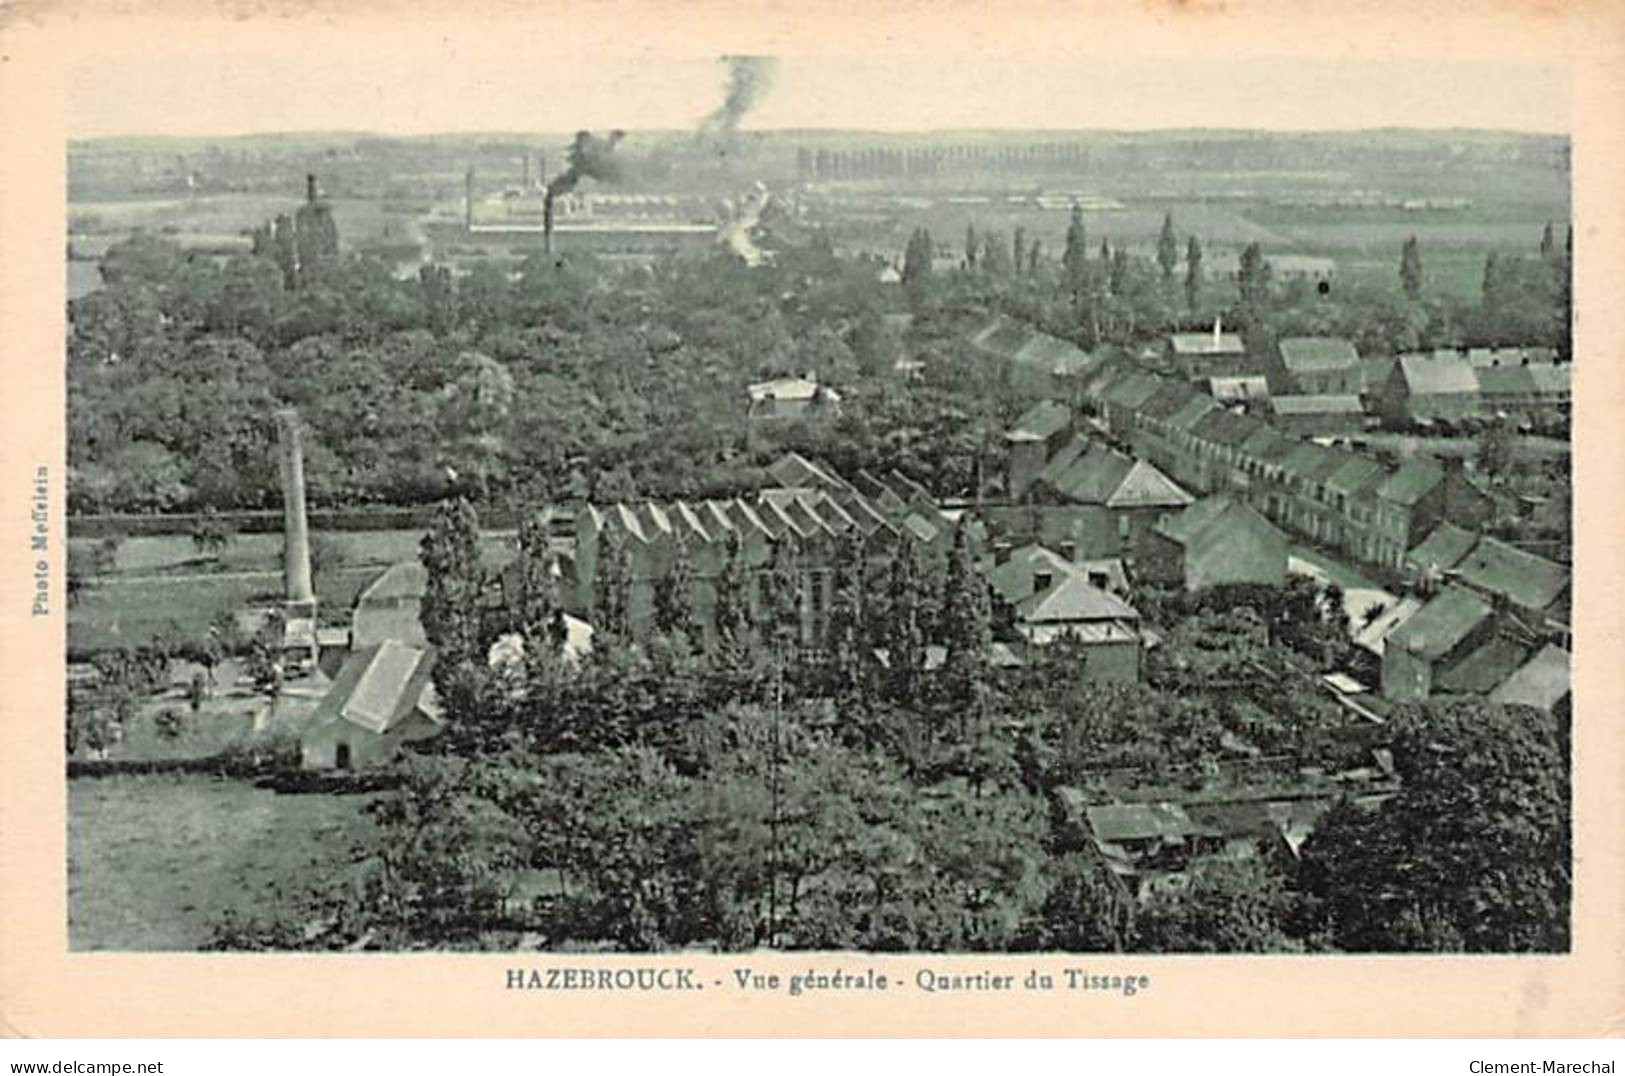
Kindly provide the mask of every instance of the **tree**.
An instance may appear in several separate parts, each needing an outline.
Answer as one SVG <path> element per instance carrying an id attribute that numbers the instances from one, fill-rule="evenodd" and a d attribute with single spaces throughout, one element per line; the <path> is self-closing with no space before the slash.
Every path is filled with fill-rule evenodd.
<path id="1" fill-rule="evenodd" d="M 380 948 L 401 948 L 404 941 L 439 946 L 472 940 L 504 920 L 507 901 L 529 856 L 524 827 L 497 803 L 488 784 L 497 778 L 482 762 L 442 757 L 409 758 L 398 768 L 404 780 L 400 788 L 369 805 L 368 811 L 382 832 L 368 865 L 374 873 L 360 881 L 370 892 L 370 922 L 366 925 Z"/>
<path id="2" fill-rule="evenodd" d="M 1100 857 L 1091 850 L 1052 854 L 1044 867 L 1050 885 L 1043 906 L 1044 948 L 1067 952 L 1122 952 L 1133 938 L 1133 900 L 1120 881 L 1111 874 Z"/>
<path id="3" fill-rule="evenodd" d="M 911 546 L 906 545 L 896 550 L 892 559 L 885 624 L 882 633 L 886 651 L 893 697 L 906 703 L 915 701 L 919 676 L 924 666 L 926 638 L 925 623 L 929 615 L 916 555 Z"/>
<path id="4" fill-rule="evenodd" d="M 922 227 L 914 230 L 905 248 L 904 263 L 901 275 L 903 285 L 912 300 L 919 303 L 926 296 L 932 273 L 932 265 L 935 248 L 929 232 Z"/>
<path id="5" fill-rule="evenodd" d="M 1171 281 L 1178 258 L 1178 245 L 1174 230 L 1171 212 L 1167 212 L 1165 216 L 1158 242 L 1156 257 L 1164 282 Z"/>
<path id="6" fill-rule="evenodd" d="M 744 648 L 749 642 L 751 616 L 746 584 L 743 546 L 736 532 L 730 529 L 726 538 L 723 562 L 715 583 L 715 625 L 719 640 L 725 647 Z"/>
<path id="7" fill-rule="evenodd" d="M 1513 455 L 1513 439 L 1512 432 L 1505 421 L 1497 420 L 1488 423 L 1479 436 L 1475 451 L 1475 462 L 1479 471 L 1493 479 L 1498 479 L 1506 474 L 1511 464 Z"/>
<path id="8" fill-rule="evenodd" d="M 1404 293 L 1410 300 L 1418 300 L 1421 296 L 1423 276 L 1417 238 L 1413 235 L 1406 239 L 1402 248 L 1400 275 Z"/>
<path id="9" fill-rule="evenodd" d="M 1041 241 L 1035 238 L 1030 245 L 1028 250 L 1027 269 L 1028 276 L 1037 277 L 1040 263 L 1042 246 Z"/>
<path id="10" fill-rule="evenodd" d="M 855 528 L 839 539 L 836 553 L 834 587 L 824 645 L 826 680 L 830 693 L 839 698 L 862 698 L 867 692 L 872 655 L 866 644 L 865 561 L 864 545 Z"/>
<path id="11" fill-rule="evenodd" d="M 976 567 L 965 529 L 961 527 L 955 533 L 943 595 L 940 640 L 947 650 L 944 671 L 948 703 L 959 715 L 960 733 L 963 741 L 968 720 L 974 718 L 979 726 L 986 715 L 989 672 L 988 653 L 993 640 L 991 601 L 987 580 Z"/>
<path id="12" fill-rule="evenodd" d="M 211 507 L 204 511 L 193 524 L 190 534 L 194 547 L 200 554 L 216 560 L 229 543 L 234 534 L 234 530 L 228 521 L 221 517 L 217 510 Z"/>
<path id="13" fill-rule="evenodd" d="M 1539 247 L 1541 257 L 1546 260 L 1551 260 L 1555 258 L 1557 252 L 1553 222 L 1547 221 L 1544 227 Z"/>
<path id="14" fill-rule="evenodd" d="M 1394 716 L 1392 750 L 1403 791 L 1376 809 L 1348 802 L 1329 812 L 1303 847 L 1303 887 L 1313 902 L 1312 928 L 1325 930 L 1337 947 L 1353 951 L 1560 952 L 1568 950 L 1572 877 L 1568 722 L 1527 708 L 1498 706 L 1474 700 L 1404 708 Z"/>
<path id="15" fill-rule="evenodd" d="M 1026 269 L 1027 249 L 1025 228 L 1017 226 L 1013 233 L 1012 256 L 1013 273 L 1018 276 Z"/>
<path id="16" fill-rule="evenodd" d="M 456 358 L 453 379 L 441 389 L 439 424 L 453 464 L 473 472 L 481 501 L 488 499 L 490 476 L 505 446 L 505 432 L 515 398 L 515 383 L 511 374 L 499 361 L 477 352 L 464 352 Z"/>
<path id="17" fill-rule="evenodd" d="M 419 614 L 428 641 L 442 652 L 435 674 L 458 664 L 479 662 L 480 606 L 484 580 L 479 558 L 477 513 L 465 498 L 443 502 L 436 510 L 431 526 L 420 543 L 420 557 L 427 573 L 426 589 Z"/>
<path id="18" fill-rule="evenodd" d="M 1108 288 L 1110 294 L 1115 297 L 1121 297 L 1125 294 L 1129 273 L 1129 257 L 1126 249 L 1119 247 L 1113 254 L 1109 267 Z"/>
<path id="19" fill-rule="evenodd" d="M 343 540 L 333 535 L 318 532 L 311 535 L 309 541 L 310 568 L 313 586 L 328 579 L 332 573 L 342 568 L 348 558 L 347 547 Z"/>
<path id="20" fill-rule="evenodd" d="M 1072 295 L 1075 307 L 1081 310 L 1088 284 L 1089 271 L 1088 266 L 1087 239 L 1081 207 L 1074 203 L 1071 209 L 1062 261 L 1065 272 L 1067 286 Z"/>
<path id="21" fill-rule="evenodd" d="M 1187 266 L 1184 284 L 1188 310 L 1193 312 L 1197 311 L 1203 277 L 1202 270 L 1202 247 L 1196 236 L 1192 235 L 1187 242 L 1186 260 Z"/>
<path id="22" fill-rule="evenodd" d="M 115 532 L 106 535 L 97 541 L 93 557 L 92 572 L 97 575 L 110 575 L 117 570 L 118 555 L 124 540 L 123 535 Z"/>
<path id="23" fill-rule="evenodd" d="M 965 263 L 968 270 L 975 270 L 980 252 L 980 241 L 973 223 L 967 223 L 965 235 Z"/>
<path id="24" fill-rule="evenodd" d="M 1216 859 L 1197 862 L 1190 871 L 1187 885 L 1180 890 L 1162 889 L 1149 900 L 1136 919 L 1134 950 L 1164 953 L 1263 953 L 1289 951 L 1298 947 L 1285 932 L 1293 910 L 1293 900 L 1281 875 L 1264 860 L 1231 861 Z"/>
<path id="25" fill-rule="evenodd" d="M 1481 301 L 1485 307 L 1491 307 L 1496 301 L 1500 290 L 1501 276 L 1499 271 L 1498 258 L 1496 252 L 1491 252 L 1486 255 L 1485 259 L 1481 285 Z"/>
<path id="26" fill-rule="evenodd" d="M 1000 277 L 1010 274 L 1010 249 L 1006 245 L 1001 232 L 989 231 L 983 234 L 983 250 L 981 261 L 983 271 L 989 276 Z"/>
<path id="27" fill-rule="evenodd" d="M 692 555 L 685 541 L 679 538 L 670 570 L 657 579 L 654 592 L 654 614 L 657 630 L 668 635 L 681 634 L 692 646 L 700 642 L 698 622 L 694 614 L 694 569 Z"/>
<path id="28" fill-rule="evenodd" d="M 596 625 L 607 636 L 623 641 L 629 641 L 631 637 L 631 592 L 634 580 L 629 540 L 622 536 L 614 535 L 599 550 L 597 569 L 594 575 L 594 609 Z"/>
<path id="29" fill-rule="evenodd" d="M 1263 254 L 1259 243 L 1253 242 L 1244 248 L 1240 261 L 1238 276 L 1238 286 L 1241 305 L 1249 320 L 1256 320 L 1262 313 L 1268 299 L 1271 274 L 1269 263 Z"/>
<path id="30" fill-rule="evenodd" d="M 516 567 L 518 587 L 513 621 L 524 643 L 525 663 L 533 681 L 552 675 L 554 661 L 565 641 L 563 610 L 559 600 L 555 575 L 556 561 L 552 551 L 550 530 L 551 508 L 522 506 L 518 534 L 519 554 Z"/>

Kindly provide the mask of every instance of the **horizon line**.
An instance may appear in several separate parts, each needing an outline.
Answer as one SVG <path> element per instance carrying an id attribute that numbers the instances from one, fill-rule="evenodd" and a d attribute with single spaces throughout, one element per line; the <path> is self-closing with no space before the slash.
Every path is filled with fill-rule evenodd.
<path id="1" fill-rule="evenodd" d="M 1572 131 L 1562 130 L 1466 125 L 1430 126 L 1395 124 L 1379 124 L 1353 127 L 1278 127 L 1218 125 L 1184 125 L 1133 127 L 1108 127 L 974 126 L 894 129 L 840 126 L 821 127 L 797 126 L 740 129 L 741 136 L 838 134 L 901 137 L 1004 134 L 1089 135 L 1124 135 L 1206 133 L 1300 136 L 1353 135 L 1373 133 L 1446 134 L 1488 134 L 1518 137 L 1572 139 Z M 409 132 L 359 128 L 308 128 L 194 132 L 188 133 L 141 131 L 72 135 L 66 138 L 68 144 L 126 139 L 173 140 L 273 138 L 368 138 L 405 140 L 453 137 L 519 138 L 568 137 L 581 128 L 550 130 L 443 129 Z M 699 135 L 692 127 L 633 127 L 620 128 L 630 135 Z"/>

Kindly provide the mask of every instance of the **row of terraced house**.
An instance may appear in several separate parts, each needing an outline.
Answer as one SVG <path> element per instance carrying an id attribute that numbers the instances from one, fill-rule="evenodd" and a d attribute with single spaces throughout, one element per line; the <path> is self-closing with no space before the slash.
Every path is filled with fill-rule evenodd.
<path id="1" fill-rule="evenodd" d="M 1121 366 L 1100 372 L 1083 387 L 1109 432 L 1187 487 L 1205 493 L 1225 492 L 1241 498 L 1286 529 L 1359 562 L 1401 572 L 1407 552 L 1445 520 L 1473 528 L 1490 520 L 1494 501 L 1467 478 L 1459 462 L 1416 457 L 1395 467 L 1364 453 L 1297 438 L 1260 419 L 1228 409 L 1188 382 Z"/>

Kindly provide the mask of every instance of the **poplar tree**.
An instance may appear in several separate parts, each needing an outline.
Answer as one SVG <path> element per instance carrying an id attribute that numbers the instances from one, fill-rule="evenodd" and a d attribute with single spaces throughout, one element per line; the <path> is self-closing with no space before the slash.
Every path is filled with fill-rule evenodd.
<path id="1" fill-rule="evenodd" d="M 1420 299 L 1422 284 L 1422 268 L 1417 239 L 1414 235 L 1406 240 L 1402 248 L 1400 275 L 1404 292 L 1407 297 L 1413 300 Z"/>
<path id="2" fill-rule="evenodd" d="M 544 508 L 539 511 L 524 510 L 521 515 L 518 534 L 519 556 L 517 564 L 518 584 L 517 607 L 514 611 L 517 629 L 524 641 L 526 661 L 537 667 L 545 667 L 547 657 L 555 654 L 564 641 L 563 616 L 553 572 L 555 563 L 550 546 L 549 525 L 551 509 Z"/>
<path id="3" fill-rule="evenodd" d="M 900 701 L 908 702 L 916 698 L 920 671 L 923 667 L 925 641 L 924 626 L 926 611 L 921 578 L 914 550 L 906 546 L 897 550 L 891 564 L 891 575 L 888 585 L 888 608 L 884 635 L 893 694 Z"/>
<path id="4" fill-rule="evenodd" d="M 986 579 L 976 568 L 973 555 L 964 529 L 960 528 L 956 533 L 946 576 L 942 604 L 942 643 L 947 651 L 944 673 L 949 690 L 949 701 L 959 711 L 962 734 L 967 716 L 980 712 L 987 684 L 988 651 L 993 639 L 991 602 Z"/>
<path id="5" fill-rule="evenodd" d="M 1184 284 L 1188 308 L 1193 312 L 1198 308 L 1201 286 L 1203 278 L 1202 269 L 1203 254 L 1201 245 L 1197 237 L 1193 235 L 1188 238 L 1186 257 L 1187 268 Z"/>
<path id="6" fill-rule="evenodd" d="M 654 611 L 656 627 L 663 634 L 683 633 L 691 644 L 699 641 L 696 633 L 697 625 L 693 610 L 693 561 L 686 542 L 678 538 L 671 569 L 657 580 L 654 590 Z"/>
<path id="7" fill-rule="evenodd" d="M 866 617 L 864 578 L 865 559 L 862 541 L 855 530 L 840 539 L 837 546 L 834 593 L 832 597 L 828 630 L 825 636 L 826 683 L 834 696 L 863 697 L 867 681 L 866 671 L 871 660 L 864 642 Z"/>
<path id="8" fill-rule="evenodd" d="M 715 584 L 715 624 L 719 642 L 726 647 L 745 647 L 749 637 L 749 621 L 748 596 L 745 592 L 745 583 L 742 544 L 737 532 L 729 531 L 726 541 L 723 562 Z"/>
<path id="9" fill-rule="evenodd" d="M 1125 290 L 1129 265 L 1127 250 L 1119 247 L 1113 254 L 1109 270 L 1109 281 L 1108 285 L 1110 293 L 1115 296 L 1121 296 Z"/>
<path id="10" fill-rule="evenodd" d="M 1165 215 L 1157 246 L 1157 259 L 1164 281 L 1171 281 L 1178 257 L 1178 246 L 1173 226 L 1171 211 Z"/>
<path id="11" fill-rule="evenodd" d="M 1262 309 L 1267 299 L 1270 279 L 1270 268 L 1258 242 L 1253 242 L 1244 249 L 1240 259 L 1238 285 L 1241 303 L 1251 317 L 1255 318 Z"/>
<path id="12" fill-rule="evenodd" d="M 478 519 L 474 507 L 463 497 L 439 504 L 431 525 L 420 544 L 420 557 L 427 574 L 425 593 L 419 613 L 427 640 L 440 651 L 439 666 L 448 667 L 478 661 L 480 605 L 483 582 L 478 550 Z"/>
<path id="13" fill-rule="evenodd" d="M 626 641 L 630 636 L 630 594 L 632 582 L 632 571 L 629 545 L 626 538 L 617 536 L 610 539 L 607 550 L 600 548 L 597 569 L 594 580 L 594 607 L 597 615 L 599 629 L 614 638 Z"/>
<path id="14" fill-rule="evenodd" d="M 1081 208 L 1074 203 L 1071 210 L 1071 215 L 1066 235 L 1062 261 L 1068 287 L 1072 293 L 1075 306 L 1081 310 L 1084 295 L 1087 289 L 1088 275 L 1087 239 Z"/>

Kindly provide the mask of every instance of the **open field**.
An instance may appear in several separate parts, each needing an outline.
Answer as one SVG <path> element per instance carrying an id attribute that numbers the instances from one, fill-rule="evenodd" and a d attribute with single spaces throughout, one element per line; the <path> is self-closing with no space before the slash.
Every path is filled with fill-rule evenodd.
<path id="1" fill-rule="evenodd" d="M 208 941 L 214 924 L 229 911 L 245 916 L 268 910 L 281 888 L 295 889 L 340 874 L 351 847 L 372 825 L 362 814 L 367 795 L 277 794 L 244 781 L 191 776 L 154 775 L 83 778 L 70 781 L 68 793 L 68 941 L 72 950 L 194 950 Z"/>
<path id="2" fill-rule="evenodd" d="M 296 186 L 284 194 L 217 194 L 175 198 L 80 202 L 68 204 L 68 232 L 79 235 L 118 235 L 138 229 L 175 235 L 236 236 L 281 214 L 295 212 L 303 200 L 304 190 Z M 340 198 L 330 200 L 341 237 L 350 243 L 368 240 L 401 228 L 405 218 L 370 199 Z"/>
<path id="3" fill-rule="evenodd" d="M 200 557 L 189 537 L 174 535 L 126 538 L 119 547 L 113 573 L 97 577 L 68 615 L 69 651 L 82 653 L 119 645 L 139 645 L 174 623 L 189 636 L 199 636 L 221 612 L 278 601 L 282 594 L 281 534 L 243 534 L 235 536 L 217 560 Z M 346 620 L 359 593 L 389 564 L 417 558 L 422 530 L 328 532 L 323 535 L 344 552 L 339 565 L 317 573 L 316 586 L 324 620 L 332 624 Z M 513 556 L 512 534 L 493 531 L 482 538 L 484 560 L 492 568 L 506 564 Z M 70 538 L 70 549 L 88 562 L 96 540 Z"/>

